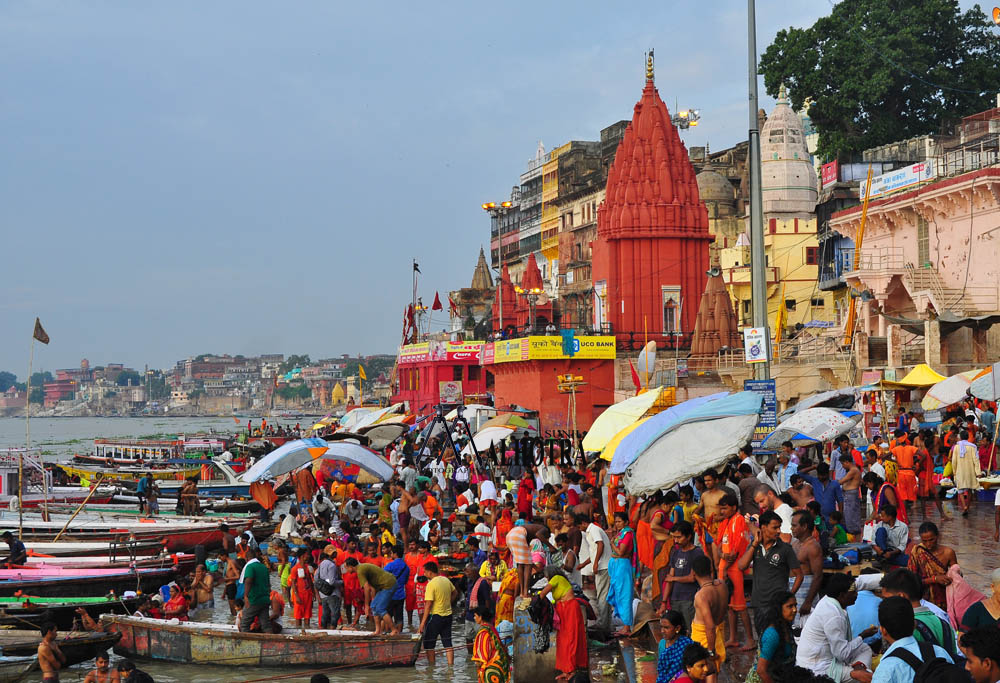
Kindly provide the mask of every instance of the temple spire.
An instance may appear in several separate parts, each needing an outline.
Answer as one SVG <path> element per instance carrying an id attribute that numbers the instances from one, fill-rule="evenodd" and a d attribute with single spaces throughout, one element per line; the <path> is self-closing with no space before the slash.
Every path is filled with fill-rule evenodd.
<path id="1" fill-rule="evenodd" d="M 646 54 L 646 78 L 647 82 L 654 82 L 654 50 L 651 48 Z"/>

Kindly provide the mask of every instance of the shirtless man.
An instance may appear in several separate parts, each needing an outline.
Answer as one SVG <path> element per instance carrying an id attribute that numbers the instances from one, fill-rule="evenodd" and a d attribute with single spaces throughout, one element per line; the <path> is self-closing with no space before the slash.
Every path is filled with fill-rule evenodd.
<path id="1" fill-rule="evenodd" d="M 227 555 L 233 555 L 236 551 L 236 547 L 235 540 L 230 532 L 228 525 L 222 522 L 219 526 L 222 536 L 221 540 L 222 546 L 222 551 Z"/>
<path id="2" fill-rule="evenodd" d="M 796 618 L 797 626 L 804 624 L 805 619 L 813 607 L 821 585 L 823 576 L 823 554 L 819 542 L 814 536 L 814 520 L 810 512 L 799 510 L 793 516 L 792 529 L 794 538 L 792 544 L 803 572 L 803 580 L 799 589 L 795 595 L 800 604 Z"/>
<path id="3" fill-rule="evenodd" d="M 728 591 L 724 582 L 712 578 L 712 564 L 708 557 L 700 556 L 693 559 L 691 565 L 695 580 L 699 587 L 694 597 L 695 616 L 691 626 L 691 638 L 707 648 L 712 655 L 714 664 L 714 672 L 706 678 L 706 683 L 716 683 L 719 670 L 726 657 L 723 632 L 729 598 Z"/>
<path id="4" fill-rule="evenodd" d="M 812 486 L 799 475 L 795 474 L 790 479 L 791 485 L 787 492 L 791 495 L 795 503 L 796 508 L 803 509 L 808 502 L 814 499 Z"/>
<path id="5" fill-rule="evenodd" d="M 237 565 L 235 558 L 224 556 L 219 557 L 226 562 L 226 566 L 223 580 L 224 582 L 224 592 L 230 607 L 231 615 L 235 616 L 237 612 L 237 608 L 235 603 L 237 590 L 237 584 L 240 574 L 240 569 Z"/>
<path id="6" fill-rule="evenodd" d="M 706 490 L 702 492 L 699 504 L 694 513 L 696 521 L 703 521 L 702 530 L 705 555 L 712 555 L 711 545 L 717 532 L 721 519 L 719 503 L 728 490 L 723 490 L 719 485 L 719 480 L 715 470 L 709 469 L 702 475 Z"/>
<path id="7" fill-rule="evenodd" d="M 194 576 L 192 580 L 191 589 L 195 598 L 194 605 L 201 608 L 205 608 L 214 609 L 215 604 L 214 599 L 214 579 L 212 575 L 208 573 L 204 564 L 197 564 Z"/>
<path id="8" fill-rule="evenodd" d="M 404 546 L 409 542 L 409 536 L 410 508 L 416 501 L 415 496 L 411 495 L 399 482 L 393 484 L 391 488 L 393 496 L 399 496 L 399 502 L 397 514 L 399 522 L 400 532 Z"/>
<path id="9" fill-rule="evenodd" d="M 50 683 L 59 683 L 59 671 L 66 662 L 66 658 L 56 642 L 57 636 L 57 630 L 55 624 L 51 622 L 45 622 L 40 628 L 42 639 L 38 646 L 37 651 L 39 665 L 42 672 L 42 681 Z"/>
<path id="10" fill-rule="evenodd" d="M 843 490 L 844 507 L 843 512 L 845 528 L 849 534 L 861 534 L 861 506 L 860 489 L 862 473 L 855 463 L 851 454 L 847 453 L 840 456 L 839 460 L 845 473 L 839 481 L 840 485 Z"/>
<path id="11" fill-rule="evenodd" d="M 95 659 L 95 669 L 89 672 L 84 679 L 84 683 L 120 683 L 120 673 L 116 670 L 112 671 L 110 667 L 109 656 L 105 651 L 97 655 Z"/>

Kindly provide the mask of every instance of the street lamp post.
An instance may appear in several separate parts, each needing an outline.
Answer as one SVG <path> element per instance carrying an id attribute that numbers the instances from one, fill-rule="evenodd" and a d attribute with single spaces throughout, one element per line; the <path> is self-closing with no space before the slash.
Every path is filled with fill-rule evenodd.
<path id="1" fill-rule="evenodd" d="M 500 240 L 500 217 L 505 214 L 513 207 L 512 201 L 504 201 L 498 204 L 495 202 L 488 202 L 481 205 L 482 209 L 490 214 L 491 218 L 497 222 L 497 236 Z M 502 246 L 498 244 L 498 261 L 501 269 L 497 284 L 499 307 L 499 333 L 502 334 L 504 328 L 503 315 L 502 265 Z"/>
<path id="2" fill-rule="evenodd" d="M 766 282 L 767 272 L 764 242 L 761 175 L 762 170 L 758 113 L 758 66 L 756 48 L 755 0 L 748 0 L 748 70 L 749 92 L 749 156 L 748 160 L 750 184 L 750 218 L 752 313 L 754 327 L 764 330 L 765 361 L 753 364 L 755 378 L 761 380 L 770 379 L 770 337 L 768 329 Z"/>
<path id="3" fill-rule="evenodd" d="M 540 288 L 534 287 L 527 290 L 523 289 L 518 285 L 515 289 L 516 293 L 527 297 L 529 304 L 529 323 L 526 329 L 526 332 L 533 332 L 535 323 L 535 308 L 538 298 L 544 291 Z"/>

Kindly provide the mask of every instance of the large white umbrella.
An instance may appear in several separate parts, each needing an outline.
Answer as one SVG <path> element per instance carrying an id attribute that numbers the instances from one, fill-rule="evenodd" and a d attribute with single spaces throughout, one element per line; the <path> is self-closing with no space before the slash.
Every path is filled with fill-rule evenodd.
<path id="1" fill-rule="evenodd" d="M 982 400 L 993 401 L 997 401 L 1000 396 L 1000 362 L 994 364 L 971 382 L 969 392 L 974 396 Z"/>
<path id="2" fill-rule="evenodd" d="M 320 438 L 308 438 L 287 443 L 263 457 L 248 470 L 240 475 L 241 481 L 250 482 L 272 479 L 310 464 L 321 458 L 340 460 L 354 464 L 382 480 L 387 480 L 393 475 L 393 469 L 381 455 L 357 443 L 344 441 L 330 443 Z"/>
<path id="3" fill-rule="evenodd" d="M 756 427 L 762 400 L 761 395 L 751 392 L 740 393 L 707 402 L 686 413 L 683 418 L 673 421 L 626 468 L 622 480 L 627 492 L 632 495 L 646 495 L 666 489 L 699 474 L 708 468 L 718 467 L 748 442 Z"/>
<path id="4" fill-rule="evenodd" d="M 360 420 L 374 410 L 372 408 L 360 407 L 351 410 L 340 418 L 340 425 L 344 428 L 353 431 Z"/>
<path id="5" fill-rule="evenodd" d="M 473 453 L 471 444 L 474 443 L 477 451 L 481 453 L 488 451 L 491 444 L 507 439 L 516 431 L 510 427 L 502 426 L 500 427 L 489 427 L 480 431 L 473 437 L 472 442 L 464 447 L 461 454 L 470 455 Z"/>
<path id="6" fill-rule="evenodd" d="M 358 421 L 354 423 L 352 431 L 357 431 L 364 427 L 378 423 L 382 419 L 399 410 L 402 406 L 401 402 L 400 404 L 394 404 L 388 407 L 375 410 L 361 417 Z"/>
<path id="7" fill-rule="evenodd" d="M 952 375 L 929 388 L 921 401 L 921 407 L 925 410 L 934 410 L 960 402 L 967 397 L 969 388 L 974 378 L 983 371 L 978 369 Z"/>
<path id="8" fill-rule="evenodd" d="M 861 414 L 856 412 L 843 413 L 830 408 L 816 407 L 803 410 L 782 421 L 767 437 L 761 445 L 762 449 L 775 449 L 786 440 L 796 443 L 826 442 L 850 431 L 861 419 Z"/>

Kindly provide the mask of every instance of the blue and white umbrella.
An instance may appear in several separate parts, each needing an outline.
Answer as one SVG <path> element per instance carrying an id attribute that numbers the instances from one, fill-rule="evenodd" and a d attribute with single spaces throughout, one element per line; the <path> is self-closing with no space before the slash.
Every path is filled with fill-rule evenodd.
<path id="1" fill-rule="evenodd" d="M 248 483 L 271 479 L 311 464 L 320 459 L 337 459 L 354 464 L 381 480 L 388 480 L 393 475 L 393 469 L 386 459 L 377 453 L 357 443 L 343 441 L 331 443 L 316 437 L 289 442 L 266 455 L 240 476 L 241 480 Z"/>

